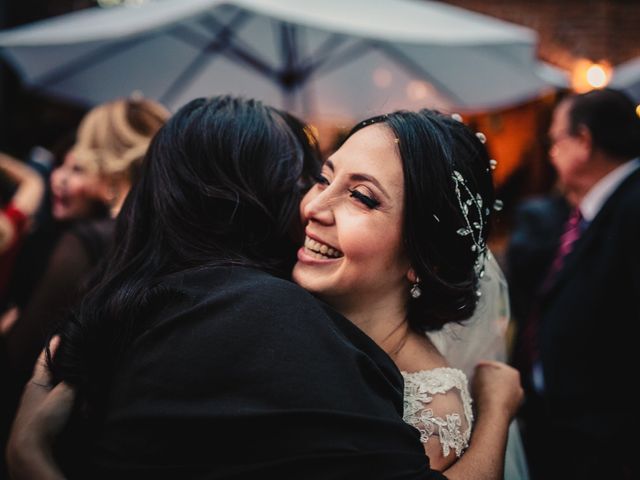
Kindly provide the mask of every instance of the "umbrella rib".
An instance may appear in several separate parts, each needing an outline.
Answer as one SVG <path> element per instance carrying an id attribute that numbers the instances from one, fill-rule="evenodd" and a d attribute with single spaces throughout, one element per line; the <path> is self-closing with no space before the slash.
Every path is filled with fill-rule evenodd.
<path id="1" fill-rule="evenodd" d="M 323 64 L 329 56 L 333 54 L 334 51 L 346 42 L 346 37 L 341 34 L 333 34 L 327 39 L 311 54 L 306 62 L 309 65 L 305 68 L 312 68 L 316 64 Z M 310 59 L 317 59 L 314 61 Z"/>
<path id="2" fill-rule="evenodd" d="M 226 29 L 219 33 L 226 35 L 225 42 L 225 48 L 220 52 L 230 59 L 235 61 L 239 61 L 252 68 L 265 76 L 272 77 L 276 76 L 276 70 L 261 59 L 258 54 L 252 52 L 251 47 L 242 42 L 231 28 L 220 23 L 218 19 L 210 15 L 209 22 L 215 27 Z M 204 24 L 205 27 L 210 28 L 209 25 Z M 246 12 L 241 12 L 248 17 Z M 246 19 L 243 16 L 243 21 Z"/>
<path id="3" fill-rule="evenodd" d="M 53 70 L 45 75 L 34 79 L 34 83 L 38 83 L 41 88 L 54 85 L 82 70 L 96 63 L 102 62 L 109 58 L 118 54 L 122 51 L 145 41 L 159 34 L 159 32 L 153 32 L 133 39 L 124 40 L 114 45 L 108 45 L 89 52 L 73 61 L 59 67 Z"/>
<path id="4" fill-rule="evenodd" d="M 297 26 L 292 25 L 293 32 L 294 34 L 293 39 L 295 43 L 296 54 L 295 61 L 297 62 L 296 69 L 296 77 L 298 81 L 297 87 L 300 98 L 301 110 L 304 116 L 308 118 L 311 117 L 316 109 L 315 96 L 311 84 L 307 82 L 309 75 L 306 70 L 300 57 L 300 53 L 307 50 L 305 43 L 302 48 L 300 46 L 307 38 L 305 31 L 300 31 Z M 301 88 L 305 85 L 306 83 L 306 88 Z"/>
<path id="5" fill-rule="evenodd" d="M 215 38 L 212 40 L 201 35 L 197 32 L 183 25 L 175 28 L 170 33 L 178 39 L 197 47 L 201 49 L 196 57 L 179 75 L 172 83 L 162 96 L 160 101 L 165 104 L 169 104 L 183 87 L 185 85 L 191 82 L 196 75 L 206 64 L 207 57 L 212 54 L 224 49 L 228 46 L 229 38 L 229 32 L 231 28 L 238 28 L 248 17 L 245 12 L 240 12 L 226 25 L 218 24 L 219 29 L 215 34 Z M 201 46 L 204 42 L 208 42 L 202 49 Z"/>
<path id="6" fill-rule="evenodd" d="M 207 46 L 213 44 L 218 41 L 217 37 L 212 40 L 211 38 L 201 33 L 194 30 L 188 26 L 184 25 L 178 25 L 168 32 L 170 35 L 175 37 L 179 40 L 197 49 L 202 49 L 203 44 Z"/>
<path id="7" fill-rule="evenodd" d="M 369 42 L 363 40 L 356 43 L 338 55 L 333 57 L 329 54 L 322 58 L 310 63 L 307 68 L 306 75 L 308 76 L 319 71 L 320 74 L 327 73 L 340 67 L 354 58 L 360 56 L 363 52 L 372 48 Z M 329 65 L 328 62 L 332 62 Z"/>
<path id="8" fill-rule="evenodd" d="M 377 42 L 372 43 L 372 47 L 381 51 L 392 61 L 402 66 L 410 72 L 428 81 L 457 104 L 461 106 L 465 106 L 465 101 L 461 98 L 444 84 L 431 75 L 422 67 L 399 50 L 387 44 L 383 44 Z"/>
<path id="9" fill-rule="evenodd" d="M 280 46 L 280 54 L 282 62 L 282 67 L 280 71 L 276 76 L 275 79 L 280 89 L 285 110 L 290 111 L 294 110 L 294 90 L 296 82 L 296 67 L 295 63 L 296 55 L 295 34 L 291 27 L 285 22 L 278 22 L 278 34 Z"/>
<path id="10" fill-rule="evenodd" d="M 231 60 L 237 62 L 247 65 L 262 74 L 269 77 L 275 76 L 275 70 L 252 53 L 250 48 L 239 41 L 233 30 L 239 28 L 241 24 L 247 21 L 249 17 L 248 12 L 240 11 L 231 22 L 226 25 L 221 23 L 216 19 L 212 17 L 209 18 L 209 24 L 205 24 L 201 22 L 204 27 L 210 30 L 213 28 L 219 29 L 215 32 L 215 37 L 212 41 L 198 32 L 192 30 L 184 26 L 180 30 L 176 29 L 170 33 L 180 40 L 198 49 L 203 49 L 202 43 L 209 42 L 205 48 L 211 52 L 215 52 L 224 55 Z M 233 41 L 240 45 L 234 45 Z"/>
<path id="11" fill-rule="evenodd" d="M 189 84 L 196 75 L 206 64 L 211 51 L 207 49 L 203 49 L 196 57 L 179 75 L 160 98 L 160 102 L 166 105 L 169 105 L 185 85 Z"/>
<path id="12" fill-rule="evenodd" d="M 293 111 L 296 98 L 296 94 L 300 93 L 301 108 L 306 115 L 310 115 L 313 110 L 313 96 L 310 89 L 301 89 L 307 78 L 306 69 L 300 60 L 301 46 L 301 38 L 305 38 L 296 25 L 288 22 L 283 22 L 273 21 L 272 26 L 274 33 L 279 39 L 282 62 L 282 67 L 280 71 L 274 75 L 275 80 L 280 88 L 283 98 L 283 104 L 286 110 Z"/>
<path id="13" fill-rule="evenodd" d="M 285 71 L 294 71 L 295 69 L 297 57 L 298 57 L 297 52 L 296 36 L 295 27 L 287 23 L 281 22 L 279 31 L 280 35 L 281 52 L 283 52 Z"/>

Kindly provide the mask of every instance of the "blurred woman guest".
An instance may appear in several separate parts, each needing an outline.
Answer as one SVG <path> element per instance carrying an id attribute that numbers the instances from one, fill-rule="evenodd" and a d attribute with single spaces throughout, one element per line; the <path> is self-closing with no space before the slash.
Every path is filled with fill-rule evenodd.
<path id="1" fill-rule="evenodd" d="M 2 314 L 6 309 L 8 283 L 19 251 L 28 232 L 34 216 L 40 206 L 44 193 L 44 183 L 39 174 L 27 165 L 5 154 L 0 153 L 0 187 L 2 191 L 0 202 L 0 333 L 6 331 L 15 320 L 15 312 L 9 312 L 6 316 Z M 3 392 L 0 396 L 0 449 L 4 450 L 4 440 L 7 436 L 11 418 L 5 412 L 13 411 L 14 405 L 14 399 L 8 393 L 7 379 L 10 375 L 5 357 L 5 347 L 0 340 L 0 388 Z M 5 470 L 4 465 L 4 455 L 0 460 L 0 478 Z"/>
<path id="2" fill-rule="evenodd" d="M 0 311 L 2 311 L 6 300 L 5 295 L 13 265 L 23 239 L 26 234 L 29 221 L 38 209 L 44 194 L 44 184 L 39 174 L 27 165 L 3 153 L 0 153 L 0 171 L 7 185 L 7 190 L 12 190 L 7 200 L 0 200 Z M 0 328 L 4 330 L 3 324 L 0 324 Z"/>
<path id="3" fill-rule="evenodd" d="M 44 273 L 29 301 L 20 312 L 13 314 L 17 319 L 12 325 L 5 325 L 4 334 L 10 367 L 19 388 L 28 377 L 39 352 L 44 344 L 48 332 L 75 299 L 82 282 L 105 254 L 112 241 L 114 219 L 132 185 L 138 178 L 141 163 L 151 138 L 163 124 L 169 115 L 166 109 L 155 102 L 145 99 L 122 99 L 97 106 L 86 114 L 79 126 L 75 143 L 65 157 L 63 164 L 54 170 L 51 177 L 52 198 L 52 215 L 57 221 L 67 223 L 69 227 L 57 242 Z"/>

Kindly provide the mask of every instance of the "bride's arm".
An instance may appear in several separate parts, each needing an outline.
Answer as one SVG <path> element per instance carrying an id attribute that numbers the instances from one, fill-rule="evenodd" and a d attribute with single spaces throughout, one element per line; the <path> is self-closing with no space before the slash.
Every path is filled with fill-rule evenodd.
<path id="1" fill-rule="evenodd" d="M 516 370 L 500 362 L 488 361 L 479 363 L 473 381 L 474 396 L 477 408 L 477 419 L 470 441 L 470 445 L 463 456 L 449 468 L 443 472 L 449 480 L 460 480 L 467 479 L 484 480 L 503 479 L 504 459 L 509 423 L 517 411 L 523 397 L 523 391 L 520 385 L 519 375 Z"/>
<path id="2" fill-rule="evenodd" d="M 416 374 L 425 374 L 424 378 L 417 380 L 410 377 L 405 377 L 405 403 L 404 420 L 420 432 L 420 438 L 432 469 L 440 471 L 447 469 L 458 459 L 468 447 L 473 418 L 471 400 L 467 385 L 467 379 L 460 371 L 442 372 L 427 370 Z"/>

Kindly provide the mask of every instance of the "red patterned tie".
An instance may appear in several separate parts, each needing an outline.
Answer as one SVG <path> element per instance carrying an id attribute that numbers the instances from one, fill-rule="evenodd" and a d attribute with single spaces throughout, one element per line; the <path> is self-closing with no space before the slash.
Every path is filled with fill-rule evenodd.
<path id="1" fill-rule="evenodd" d="M 555 256 L 545 280 L 543 283 L 543 291 L 548 289 L 548 288 L 562 268 L 565 258 L 572 250 L 575 243 L 581 235 L 581 223 L 583 219 L 580 209 L 576 207 L 572 211 L 564 226 L 564 230 L 560 238 L 560 242 Z"/>
<path id="2" fill-rule="evenodd" d="M 560 238 L 560 242 L 553 261 L 542 285 L 541 292 L 547 291 L 553 283 L 558 273 L 562 268 L 565 258 L 572 250 L 575 243 L 580 237 L 583 217 L 578 207 L 571 212 L 569 217 L 565 223 L 563 232 Z M 533 306 L 522 332 L 522 362 L 525 369 L 529 370 L 538 357 L 538 350 L 537 339 L 540 314 L 538 301 Z"/>

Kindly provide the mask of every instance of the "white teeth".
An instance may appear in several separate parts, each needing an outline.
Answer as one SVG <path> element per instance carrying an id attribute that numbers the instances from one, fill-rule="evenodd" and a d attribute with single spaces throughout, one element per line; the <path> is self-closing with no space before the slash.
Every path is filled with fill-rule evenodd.
<path id="1" fill-rule="evenodd" d="M 323 244 L 307 236 L 306 235 L 304 245 L 308 252 L 315 258 L 321 259 L 332 258 L 338 258 L 344 256 L 341 252 L 325 244 Z"/>

